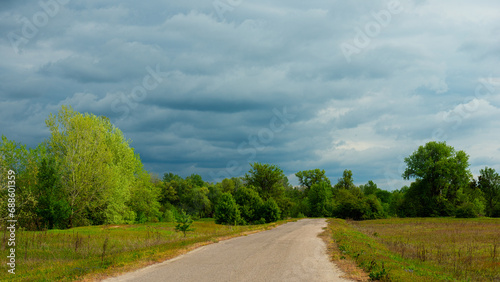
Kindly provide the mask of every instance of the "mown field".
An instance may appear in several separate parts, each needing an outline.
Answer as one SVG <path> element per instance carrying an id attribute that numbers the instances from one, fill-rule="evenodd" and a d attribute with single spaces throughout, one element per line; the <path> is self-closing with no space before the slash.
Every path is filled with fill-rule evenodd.
<path id="1" fill-rule="evenodd" d="M 260 225 L 236 226 L 216 225 L 212 219 L 195 221 L 192 226 L 195 232 L 188 232 L 185 238 L 181 232 L 175 232 L 175 223 L 156 223 L 129 225 L 99 226 L 80 227 L 67 230 L 52 230 L 41 232 L 32 232 L 17 230 L 16 235 L 16 275 L 9 274 L 7 264 L 7 235 L 3 234 L 2 247 L 2 255 L 4 262 L 0 267 L 0 281 L 71 281 L 78 280 L 91 281 L 105 276 L 128 271 L 146 266 L 156 262 L 160 262 L 186 252 L 198 246 L 216 242 L 223 239 L 261 230 L 268 229 L 287 221 Z"/>
<path id="2" fill-rule="evenodd" d="M 350 277 L 359 280 L 374 279 L 384 281 L 500 281 L 500 219 L 485 218 L 469 219 L 443 218 L 409 218 L 403 219 L 395 218 L 389 219 L 362 221 L 347 221 L 339 219 L 329 219 L 329 231 L 332 239 L 330 247 L 333 260 L 338 262 L 340 266 L 350 273 Z M 352 260 L 370 276 L 363 275 L 347 262 Z"/>

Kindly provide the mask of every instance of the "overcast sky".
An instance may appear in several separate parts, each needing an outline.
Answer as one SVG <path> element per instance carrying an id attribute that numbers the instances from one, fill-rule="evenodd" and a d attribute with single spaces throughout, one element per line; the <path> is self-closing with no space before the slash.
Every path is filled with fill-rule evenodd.
<path id="1" fill-rule="evenodd" d="M 345 169 L 352 169 L 356 185 L 372 180 L 387 191 L 402 187 L 403 159 L 430 140 L 442 141 L 470 155 L 471 171 L 476 175 L 486 166 L 500 170 L 500 1 L 427 1 L 423 0 L 379 1 L 293 1 L 230 0 L 136 1 L 60 0 L 18 1 L 0 1 L 0 134 L 32 147 L 50 136 L 44 122 L 50 113 L 56 113 L 62 105 L 70 105 L 78 111 L 107 116 L 130 140 L 148 170 L 158 173 L 173 172 L 184 177 L 194 173 L 201 174 L 206 181 L 215 181 L 222 177 L 240 176 L 249 170 L 249 162 L 271 163 L 280 166 L 293 184 L 298 182 L 293 176 L 297 171 L 318 168 L 325 170 L 334 184 Z"/>

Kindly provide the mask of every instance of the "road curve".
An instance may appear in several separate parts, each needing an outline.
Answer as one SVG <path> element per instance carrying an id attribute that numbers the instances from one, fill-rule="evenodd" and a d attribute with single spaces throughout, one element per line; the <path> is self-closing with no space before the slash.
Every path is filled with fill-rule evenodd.
<path id="1" fill-rule="evenodd" d="M 176 258 L 123 275 L 105 280 L 110 282 L 123 281 L 174 281 L 178 282 L 191 281 L 320 281 L 349 281 L 338 277 L 343 274 L 328 258 L 324 242 L 317 236 L 327 224 L 325 219 L 303 219 L 296 222 L 291 222 L 266 231 L 223 241 L 202 247 Z"/>

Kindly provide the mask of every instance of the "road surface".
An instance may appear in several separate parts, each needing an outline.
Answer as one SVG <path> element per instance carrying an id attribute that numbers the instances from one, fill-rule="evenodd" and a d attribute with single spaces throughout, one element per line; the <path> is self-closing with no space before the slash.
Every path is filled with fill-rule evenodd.
<path id="1" fill-rule="evenodd" d="M 325 281 L 349 281 L 338 277 L 343 274 L 328 258 L 324 242 L 317 236 L 327 224 L 325 219 L 303 219 L 296 222 L 292 222 L 282 225 L 270 230 L 231 239 L 202 247 L 173 259 L 117 277 L 104 280 L 109 282 L 126 281 L 173 281 L 177 282 L 198 281 Z"/>

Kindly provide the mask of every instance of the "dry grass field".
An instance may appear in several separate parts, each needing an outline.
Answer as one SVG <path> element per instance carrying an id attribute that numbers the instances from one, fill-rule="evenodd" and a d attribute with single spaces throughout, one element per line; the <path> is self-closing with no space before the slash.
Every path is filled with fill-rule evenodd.
<path id="1" fill-rule="evenodd" d="M 377 220 L 363 221 L 347 221 L 336 219 L 330 220 L 330 229 L 336 248 L 333 255 L 334 260 L 341 260 L 345 259 L 354 260 L 373 279 L 388 281 L 500 281 L 500 219 L 483 218 L 473 219 L 438 218 L 401 218 Z"/>

